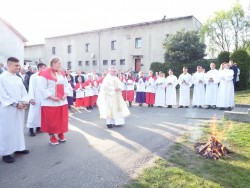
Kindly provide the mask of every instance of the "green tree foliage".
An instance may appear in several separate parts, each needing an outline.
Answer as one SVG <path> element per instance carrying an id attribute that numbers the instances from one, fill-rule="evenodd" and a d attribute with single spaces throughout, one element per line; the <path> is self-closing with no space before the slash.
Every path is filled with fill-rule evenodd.
<path id="1" fill-rule="evenodd" d="M 151 62 L 150 69 L 151 70 L 155 73 L 156 72 L 162 71 L 165 72 L 163 69 L 164 69 L 163 63 L 157 62 L 153 62 L 152 64 Z"/>
<path id="2" fill-rule="evenodd" d="M 224 62 L 229 62 L 230 58 L 230 53 L 226 51 L 222 51 L 218 56 L 216 63 L 216 66 L 219 67 L 220 67 L 220 65 Z"/>
<path id="3" fill-rule="evenodd" d="M 236 3 L 231 10 L 227 11 L 217 11 L 212 18 L 208 19 L 201 30 L 201 33 L 203 37 L 203 40 L 207 42 L 208 46 L 208 50 L 213 57 L 216 52 L 227 51 L 229 52 L 231 48 L 232 49 L 236 50 L 240 48 L 246 50 L 250 44 L 250 20 L 249 16 L 247 16 L 239 3 Z"/>
<path id="4" fill-rule="evenodd" d="M 247 89 L 247 86 L 249 82 L 249 77 L 250 61 L 250 57 L 246 51 L 242 50 L 237 50 L 231 55 L 230 59 L 233 60 L 234 63 L 237 63 L 237 65 L 240 70 L 240 75 L 239 88 L 240 90 L 244 90 Z"/>
<path id="5" fill-rule="evenodd" d="M 189 31 L 181 30 L 171 36 L 166 38 L 163 44 L 163 46 L 166 51 L 164 56 L 165 60 L 165 68 L 169 69 L 170 68 L 174 70 L 177 74 L 178 75 L 181 71 L 183 66 L 185 66 L 189 67 L 196 63 L 204 58 L 206 45 L 205 44 L 201 42 L 201 39 L 198 31 Z"/>

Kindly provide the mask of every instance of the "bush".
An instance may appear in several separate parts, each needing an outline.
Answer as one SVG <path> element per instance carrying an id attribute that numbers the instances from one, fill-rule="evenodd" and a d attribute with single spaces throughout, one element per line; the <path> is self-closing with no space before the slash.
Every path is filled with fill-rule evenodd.
<path id="1" fill-rule="evenodd" d="M 237 63 L 237 65 L 240 70 L 240 77 L 239 86 L 239 90 L 243 90 L 247 89 L 249 81 L 249 77 L 250 61 L 250 57 L 246 51 L 242 50 L 237 50 L 231 55 L 230 59 L 235 63 Z"/>
<path id="2" fill-rule="evenodd" d="M 230 53 L 226 51 L 224 51 L 220 52 L 220 54 L 218 56 L 216 64 L 216 67 L 219 68 L 222 63 L 225 62 L 229 62 L 230 58 Z"/>
<path id="3" fill-rule="evenodd" d="M 151 70 L 155 73 L 156 72 L 163 71 L 163 63 L 157 62 L 152 62 L 150 66 L 150 70 Z"/>

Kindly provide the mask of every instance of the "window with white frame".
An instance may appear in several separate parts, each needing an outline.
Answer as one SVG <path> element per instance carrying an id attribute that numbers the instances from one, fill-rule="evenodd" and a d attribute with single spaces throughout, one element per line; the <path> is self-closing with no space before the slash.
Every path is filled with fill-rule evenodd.
<path id="1" fill-rule="evenodd" d="M 71 53 L 72 51 L 72 45 L 68 45 L 68 53 Z"/>
<path id="2" fill-rule="evenodd" d="M 90 43 L 86 43 L 85 46 L 85 52 L 89 52 L 90 48 Z"/>
<path id="3" fill-rule="evenodd" d="M 85 65 L 88 66 L 89 66 L 89 61 L 85 61 Z"/>
<path id="4" fill-rule="evenodd" d="M 118 41 L 114 40 L 112 41 L 111 42 L 111 50 L 116 50 L 117 48 L 117 42 Z"/>
<path id="5" fill-rule="evenodd" d="M 140 37 L 136 38 L 135 39 L 135 48 L 141 48 L 142 46 L 142 38 Z"/>
<path id="6" fill-rule="evenodd" d="M 125 59 L 120 59 L 120 65 L 125 65 Z"/>
<path id="7" fill-rule="evenodd" d="M 108 65 L 108 60 L 103 60 L 103 65 L 106 65 L 104 66 Z"/>
<path id="8" fill-rule="evenodd" d="M 111 60 L 111 65 L 116 65 L 116 60 Z"/>
<path id="9" fill-rule="evenodd" d="M 52 55 L 55 55 L 56 53 L 56 48 L 54 47 L 52 47 Z"/>

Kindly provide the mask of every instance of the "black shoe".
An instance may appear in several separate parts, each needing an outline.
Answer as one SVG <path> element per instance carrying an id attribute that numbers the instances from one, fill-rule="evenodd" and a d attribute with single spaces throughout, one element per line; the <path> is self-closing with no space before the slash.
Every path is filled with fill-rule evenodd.
<path id="1" fill-rule="evenodd" d="M 167 109 L 168 108 L 172 108 L 172 105 L 168 105 Z"/>
<path id="2" fill-rule="evenodd" d="M 225 110 L 225 108 L 219 108 L 219 110 Z"/>
<path id="3" fill-rule="evenodd" d="M 200 106 L 199 104 L 198 108 L 202 108 L 201 104 Z"/>
<path id="4" fill-rule="evenodd" d="M 132 107 L 132 102 L 129 102 L 129 107 Z"/>
<path id="5" fill-rule="evenodd" d="M 183 106 L 179 106 L 178 108 L 183 108 Z"/>
<path id="6" fill-rule="evenodd" d="M 194 105 L 193 108 L 197 108 L 197 105 Z"/>
<path id="7" fill-rule="evenodd" d="M 71 109 L 71 105 L 68 105 L 68 109 Z"/>
<path id="8" fill-rule="evenodd" d="M 213 105 L 212 109 L 216 109 L 216 107 L 217 106 Z"/>
<path id="9" fill-rule="evenodd" d="M 230 111 L 233 109 L 230 107 L 228 107 L 227 110 Z"/>
<path id="10" fill-rule="evenodd" d="M 112 124 L 107 124 L 107 126 L 110 130 L 112 128 Z"/>
<path id="11" fill-rule="evenodd" d="M 151 107 L 150 103 L 149 105 L 148 103 L 148 107 Z"/>
<path id="12" fill-rule="evenodd" d="M 19 151 L 13 152 L 16 154 L 28 154 L 29 152 L 29 150 L 22 150 L 24 151 Z"/>
<path id="13" fill-rule="evenodd" d="M 33 137 L 36 136 L 33 130 L 35 130 L 33 128 L 29 128 L 29 136 Z"/>
<path id="14" fill-rule="evenodd" d="M 40 132 L 40 129 L 42 128 L 38 127 L 36 128 L 36 132 Z"/>
<path id="15" fill-rule="evenodd" d="M 93 109 L 93 107 L 91 106 L 89 106 L 89 109 Z"/>
<path id="16" fill-rule="evenodd" d="M 5 155 L 7 156 L 3 156 L 3 161 L 7 163 L 13 163 L 14 162 L 14 158 L 10 155 Z"/>
<path id="17" fill-rule="evenodd" d="M 185 108 L 190 108 L 187 106 L 185 106 Z"/>
<path id="18" fill-rule="evenodd" d="M 153 107 L 153 105 L 150 106 Z"/>
<path id="19" fill-rule="evenodd" d="M 33 137 L 37 135 L 32 131 L 33 132 L 29 132 L 29 136 Z"/>

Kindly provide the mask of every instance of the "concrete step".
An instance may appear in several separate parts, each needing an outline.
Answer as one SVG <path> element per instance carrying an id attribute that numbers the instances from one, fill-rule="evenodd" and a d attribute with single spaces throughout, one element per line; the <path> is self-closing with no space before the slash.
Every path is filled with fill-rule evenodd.
<path id="1" fill-rule="evenodd" d="M 231 111 L 225 111 L 224 114 L 224 118 L 228 120 L 236 121 L 241 122 L 250 122 L 250 105 L 244 104 L 236 104 L 234 109 Z"/>

